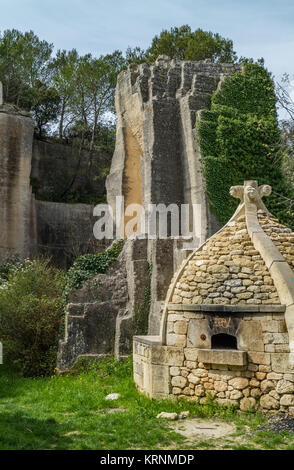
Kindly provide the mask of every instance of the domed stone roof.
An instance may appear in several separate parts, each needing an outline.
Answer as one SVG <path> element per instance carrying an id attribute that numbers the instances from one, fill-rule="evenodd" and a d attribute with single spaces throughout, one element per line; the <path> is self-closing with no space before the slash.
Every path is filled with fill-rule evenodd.
<path id="1" fill-rule="evenodd" d="M 245 216 L 241 215 L 230 221 L 221 231 L 211 238 L 198 250 L 193 253 L 177 281 L 172 298 L 172 303 L 193 304 L 279 304 L 280 300 L 275 286 L 269 271 L 259 252 L 255 248 L 250 238 L 246 224 Z M 257 216 L 261 226 L 276 244 L 278 248 L 292 267 L 294 262 L 294 234 L 286 227 L 280 224 L 275 218 L 261 211 Z"/>

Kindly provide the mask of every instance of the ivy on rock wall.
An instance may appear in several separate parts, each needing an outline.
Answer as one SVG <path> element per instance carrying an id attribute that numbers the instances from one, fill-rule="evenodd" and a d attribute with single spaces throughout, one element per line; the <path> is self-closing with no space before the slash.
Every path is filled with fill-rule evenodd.
<path id="1" fill-rule="evenodd" d="M 280 131 L 278 125 L 276 109 L 276 100 L 273 82 L 268 71 L 260 65 L 249 63 L 244 63 L 242 71 L 225 78 L 221 85 L 212 96 L 210 110 L 203 110 L 197 125 L 197 134 L 202 156 L 203 172 L 206 179 L 206 189 L 211 209 L 223 225 L 227 222 L 239 203 L 229 195 L 230 186 L 243 184 L 244 180 L 258 180 L 258 184 L 270 184 L 274 192 L 266 202 L 267 207 L 283 223 L 293 228 L 293 214 L 287 206 L 281 203 L 281 197 L 274 193 L 289 197 L 289 192 L 282 173 L 281 164 L 282 151 L 280 144 Z"/>

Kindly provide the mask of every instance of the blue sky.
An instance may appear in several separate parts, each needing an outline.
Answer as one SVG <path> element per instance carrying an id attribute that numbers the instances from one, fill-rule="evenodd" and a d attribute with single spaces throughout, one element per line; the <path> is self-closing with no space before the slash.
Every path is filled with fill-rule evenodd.
<path id="1" fill-rule="evenodd" d="M 233 40 L 235 49 L 238 55 L 257 58 L 264 56 L 267 68 L 278 78 L 284 71 L 294 75 L 294 0 L 117 0 L 0 0 L 0 31 L 13 28 L 25 31 L 31 29 L 41 38 L 54 43 L 56 48 L 70 49 L 75 48 L 82 54 L 88 52 L 98 55 L 118 49 L 124 51 L 128 46 L 145 48 L 150 45 L 152 37 L 163 29 L 188 24 L 194 29 L 200 28 L 218 33 Z"/>

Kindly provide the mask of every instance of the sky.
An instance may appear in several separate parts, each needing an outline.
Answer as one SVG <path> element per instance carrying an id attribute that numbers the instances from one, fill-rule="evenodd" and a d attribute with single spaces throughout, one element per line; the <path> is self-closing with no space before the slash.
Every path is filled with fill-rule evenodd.
<path id="1" fill-rule="evenodd" d="M 82 54 L 90 52 L 98 56 L 118 49 L 124 52 L 128 46 L 139 46 L 144 49 L 149 46 L 153 37 L 164 29 L 189 24 L 193 30 L 199 28 L 217 33 L 233 40 L 235 50 L 239 56 L 258 58 L 264 57 L 266 66 L 278 80 L 284 72 L 294 75 L 294 0 L 0 0 L 0 31 L 14 28 L 22 31 L 33 30 L 39 37 L 53 43 L 56 49 L 70 49 L 75 48 Z"/>

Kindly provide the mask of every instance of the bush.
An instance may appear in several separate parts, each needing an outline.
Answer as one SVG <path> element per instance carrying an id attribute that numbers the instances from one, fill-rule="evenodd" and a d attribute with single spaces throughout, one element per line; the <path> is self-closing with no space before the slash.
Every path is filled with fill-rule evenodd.
<path id="1" fill-rule="evenodd" d="M 124 241 L 123 240 L 119 240 L 103 252 L 96 254 L 88 254 L 79 256 L 74 262 L 72 267 L 68 271 L 66 275 L 66 284 L 63 295 L 65 302 L 67 302 L 69 293 L 82 287 L 84 283 L 96 274 L 102 274 L 106 273 L 108 269 L 117 258 L 122 250 Z"/>
<path id="2" fill-rule="evenodd" d="M 6 361 L 25 376 L 45 376 L 53 373 L 56 364 L 57 344 L 58 336 L 64 313 L 63 303 L 61 298 L 64 282 L 64 274 L 59 270 L 49 265 L 49 261 L 37 259 L 33 261 L 28 260 L 12 262 L 7 262 L 0 272 L 2 282 L 0 282 L 0 338 L 3 343 L 4 361 Z"/>

